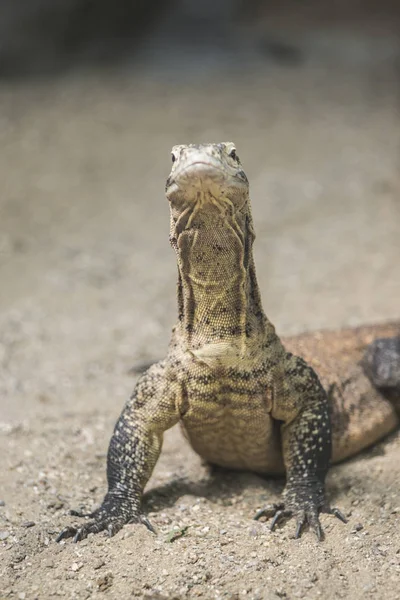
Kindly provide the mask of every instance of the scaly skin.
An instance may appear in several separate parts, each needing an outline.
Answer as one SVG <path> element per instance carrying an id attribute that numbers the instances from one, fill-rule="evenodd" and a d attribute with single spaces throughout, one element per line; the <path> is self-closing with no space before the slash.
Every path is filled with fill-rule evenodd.
<path id="1" fill-rule="evenodd" d="M 281 503 L 258 512 L 256 518 L 265 515 L 273 517 L 271 527 L 282 517 L 295 517 L 297 538 L 306 522 L 312 527 L 319 539 L 323 536 L 318 514 L 323 511 L 332 513 L 344 520 L 340 512 L 330 508 L 325 499 L 324 483 L 332 453 L 332 435 L 331 414 L 336 420 L 333 424 L 333 457 L 339 460 L 371 442 L 361 434 L 353 444 L 354 419 L 344 418 L 348 404 L 357 424 L 372 410 L 363 395 L 346 398 L 347 391 L 360 384 L 373 390 L 361 367 L 352 362 L 346 388 L 339 374 L 337 382 L 325 377 L 325 390 L 313 369 L 301 358 L 287 351 L 263 311 L 255 271 L 252 249 L 254 238 L 248 183 L 232 143 L 203 145 L 175 146 L 172 151 L 173 167 L 165 188 L 171 211 L 170 242 L 176 253 L 178 268 L 178 317 L 166 359 L 152 366 L 139 380 L 116 425 L 109 447 L 107 463 L 108 491 L 100 508 L 90 516 L 94 519 L 79 528 L 67 526 L 57 538 L 73 537 L 77 541 L 105 529 L 112 536 L 127 522 L 141 522 L 153 529 L 141 510 L 142 493 L 160 453 L 164 431 L 180 421 L 192 447 L 209 462 L 233 469 L 246 469 L 262 473 L 286 473 L 286 485 Z M 379 431 L 378 437 L 397 425 L 397 416 L 389 403 Z M 372 439 L 378 429 L 372 415 Z M 304 338 L 298 337 L 298 346 L 304 346 Z M 310 337 L 311 345 L 318 340 Z M 309 360 L 316 360 L 311 352 Z"/>

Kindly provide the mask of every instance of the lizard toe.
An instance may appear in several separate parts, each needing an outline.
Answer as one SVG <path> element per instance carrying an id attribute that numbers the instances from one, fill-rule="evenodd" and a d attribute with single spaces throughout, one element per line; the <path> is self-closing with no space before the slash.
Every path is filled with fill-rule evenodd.
<path id="1" fill-rule="evenodd" d="M 130 515 L 125 512 L 114 517 L 104 510 L 100 509 L 93 514 L 96 518 L 80 527 L 71 526 L 64 528 L 56 538 L 56 543 L 64 539 L 73 538 L 73 542 L 76 543 L 83 540 L 91 533 L 96 534 L 106 530 L 109 537 L 112 537 L 122 529 L 125 524 L 130 523 L 144 524 L 152 533 L 156 534 L 156 531 L 146 516 L 140 513 Z"/>
<path id="2" fill-rule="evenodd" d="M 300 538 L 305 527 L 307 526 L 314 532 L 319 542 L 324 539 L 324 533 L 318 516 L 321 512 L 333 514 L 338 518 L 346 522 L 344 515 L 338 509 L 327 506 L 321 507 L 316 503 L 308 503 L 304 506 L 294 505 L 283 503 L 277 503 L 268 505 L 259 510 L 255 515 L 253 519 L 258 520 L 263 517 L 270 519 L 269 528 L 272 532 L 278 524 L 293 518 L 296 520 L 295 539 Z"/>
<path id="3" fill-rule="evenodd" d="M 266 505 L 266 506 L 257 511 L 253 518 L 254 520 L 258 520 L 262 517 L 273 518 L 276 513 L 284 508 L 284 505 L 282 504 L 273 503 L 273 504 Z"/>
<path id="4" fill-rule="evenodd" d="M 319 519 L 319 510 L 315 507 L 311 507 L 306 513 L 306 517 L 307 521 L 311 528 L 314 532 L 319 542 L 324 539 L 324 533 L 321 525 Z"/>
<path id="5" fill-rule="evenodd" d="M 337 508 L 336 507 L 324 506 L 320 511 L 324 513 L 333 515 L 345 524 L 348 523 L 348 520 L 341 511 Z"/>
<path id="6" fill-rule="evenodd" d="M 269 528 L 272 532 L 275 528 L 275 527 L 278 523 L 286 518 L 290 518 L 291 514 L 292 515 L 291 511 L 286 511 L 288 510 L 280 509 L 282 510 L 277 510 L 270 523 Z"/>
<path id="7" fill-rule="evenodd" d="M 64 539 L 67 539 L 75 536 L 78 530 L 74 527 L 68 526 L 63 529 L 56 538 L 56 540 L 55 540 L 57 543 Z"/>
<path id="8" fill-rule="evenodd" d="M 115 521 L 107 524 L 105 528 L 109 537 L 113 537 L 113 536 L 120 531 L 123 526 L 123 522 L 119 521 Z"/>
<path id="9" fill-rule="evenodd" d="M 76 533 L 73 539 L 73 542 L 76 543 L 85 539 L 88 535 L 92 533 L 94 534 L 99 533 L 102 531 L 106 531 L 109 537 L 113 537 L 124 526 L 124 521 L 117 519 L 109 520 L 111 519 L 105 519 L 103 520 L 91 521 L 76 530 Z"/>
<path id="10" fill-rule="evenodd" d="M 271 519 L 271 521 L 268 528 L 272 531 L 274 530 L 276 525 L 281 521 L 290 518 L 293 514 L 292 510 L 286 509 L 284 504 L 275 504 L 268 505 L 263 508 L 259 510 L 253 518 L 254 520 L 258 520 L 262 517 L 266 517 L 267 519 Z"/>
<path id="11" fill-rule="evenodd" d="M 297 515 L 296 521 L 296 525 L 295 538 L 297 539 L 301 537 L 302 531 L 307 520 L 305 511 L 300 511 Z"/>
<path id="12" fill-rule="evenodd" d="M 155 529 L 151 523 L 146 516 L 142 515 L 141 514 L 140 521 L 140 522 L 146 526 L 148 530 L 155 534 L 157 533 Z"/>

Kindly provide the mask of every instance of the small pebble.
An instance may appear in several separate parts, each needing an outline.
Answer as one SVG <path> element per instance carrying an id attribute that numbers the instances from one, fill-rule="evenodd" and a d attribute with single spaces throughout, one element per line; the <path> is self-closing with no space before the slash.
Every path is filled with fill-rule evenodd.
<path id="1" fill-rule="evenodd" d="M 64 503 L 61 501 L 53 501 L 47 505 L 47 507 L 48 509 L 59 510 L 63 508 L 64 507 Z"/>
<path id="2" fill-rule="evenodd" d="M 32 521 L 26 521 L 21 524 L 21 527 L 27 528 L 31 528 L 31 527 L 35 526 L 36 523 Z"/>
<path id="3" fill-rule="evenodd" d="M 6 531 L 0 531 L 0 541 L 6 540 L 10 535 L 10 533 Z"/>
<path id="4" fill-rule="evenodd" d="M 26 556 L 26 552 L 25 554 L 22 550 L 20 553 L 18 553 L 14 556 L 12 564 L 14 564 L 12 565 L 18 564 L 25 560 Z"/>
<path id="5" fill-rule="evenodd" d="M 109 572 L 102 576 L 97 579 L 96 583 L 99 590 L 100 591 L 104 591 L 111 587 L 113 583 L 113 576 L 112 572 Z"/>

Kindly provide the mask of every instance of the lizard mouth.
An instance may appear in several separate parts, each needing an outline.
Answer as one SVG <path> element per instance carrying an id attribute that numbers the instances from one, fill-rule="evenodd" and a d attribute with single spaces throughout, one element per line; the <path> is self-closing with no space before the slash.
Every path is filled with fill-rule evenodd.
<path id="1" fill-rule="evenodd" d="M 222 166 L 211 161 L 197 160 L 188 164 L 180 166 L 175 172 L 171 174 L 166 183 L 166 193 L 168 200 L 172 201 L 184 196 L 186 201 L 197 200 L 200 194 L 214 199 L 225 196 L 236 195 L 246 189 L 248 185 L 247 179 L 243 171 L 228 171 Z"/>

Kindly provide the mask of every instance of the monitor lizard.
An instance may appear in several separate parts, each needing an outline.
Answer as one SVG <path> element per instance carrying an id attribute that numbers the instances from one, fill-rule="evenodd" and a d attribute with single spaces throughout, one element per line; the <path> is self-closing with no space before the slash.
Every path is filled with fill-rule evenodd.
<path id="1" fill-rule="evenodd" d="M 176 254 L 178 270 L 178 316 L 166 358 L 153 365 L 141 376 L 116 425 L 109 446 L 107 461 L 108 490 L 100 507 L 89 515 L 92 519 L 79 527 L 65 527 L 56 540 L 73 537 L 75 542 L 105 529 L 112 536 L 127 523 L 140 522 L 155 531 L 141 509 L 142 493 L 160 454 L 164 432 L 179 421 L 193 449 L 208 462 L 230 468 L 270 474 L 286 474 L 286 483 L 281 502 L 264 508 L 255 515 L 271 517 L 271 530 L 278 521 L 293 517 L 296 521 L 295 537 L 299 537 L 305 524 L 314 530 L 319 540 L 324 536 L 318 515 L 324 511 L 346 521 L 339 509 L 331 508 L 325 497 L 325 479 L 330 461 L 337 462 L 361 450 L 397 427 L 400 404 L 400 323 L 330 332 L 317 332 L 281 340 L 263 311 L 252 252 L 255 237 L 249 195 L 249 184 L 233 143 L 173 146 L 172 169 L 166 183 L 166 195 L 170 205 L 170 242 Z"/>

